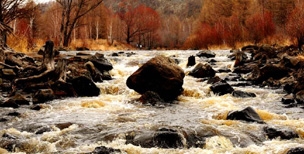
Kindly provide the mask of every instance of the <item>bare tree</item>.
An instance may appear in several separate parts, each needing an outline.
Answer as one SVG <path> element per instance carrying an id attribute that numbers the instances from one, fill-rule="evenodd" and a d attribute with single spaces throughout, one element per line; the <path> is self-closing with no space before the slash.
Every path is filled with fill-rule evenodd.
<path id="1" fill-rule="evenodd" d="M 22 9 L 23 4 L 28 0 L 0 0 L 0 47 L 2 48 L 6 47 L 6 38 L 8 33 L 12 31 L 11 27 L 8 26 L 8 24 L 12 21 L 16 19 L 24 16 L 27 12 L 23 7 Z"/>
<path id="2" fill-rule="evenodd" d="M 69 45 L 70 39 L 71 36 L 73 31 L 76 27 L 77 23 L 79 20 L 81 18 L 92 10 L 96 8 L 98 6 L 104 1 L 102 0 L 56 0 L 56 2 L 60 4 L 62 8 L 62 18 L 60 32 L 61 33 L 60 38 L 60 45 L 66 47 Z"/>

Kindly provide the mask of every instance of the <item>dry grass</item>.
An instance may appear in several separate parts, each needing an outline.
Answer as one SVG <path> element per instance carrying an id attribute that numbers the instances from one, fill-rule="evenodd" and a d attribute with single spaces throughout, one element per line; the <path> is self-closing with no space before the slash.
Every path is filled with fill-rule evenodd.
<path id="1" fill-rule="evenodd" d="M 76 40 L 71 42 L 69 48 L 68 46 L 69 49 L 74 50 L 78 47 L 85 47 L 89 49 L 94 51 L 99 50 L 103 51 L 110 50 L 116 51 L 117 50 L 121 50 L 134 49 L 132 46 L 122 42 L 114 41 L 111 45 L 107 40 L 103 39 L 98 39 L 100 40 Z M 9 35 L 8 38 L 7 43 L 9 47 L 18 52 L 28 53 L 32 52 L 36 52 L 44 45 L 46 40 L 41 39 L 37 39 L 33 40 L 33 45 L 29 45 L 28 39 L 25 37 L 13 35 Z"/>

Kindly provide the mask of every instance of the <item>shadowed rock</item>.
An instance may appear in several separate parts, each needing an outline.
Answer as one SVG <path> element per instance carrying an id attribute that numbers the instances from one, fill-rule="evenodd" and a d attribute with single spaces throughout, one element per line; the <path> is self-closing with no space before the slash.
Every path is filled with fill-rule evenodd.
<path id="1" fill-rule="evenodd" d="M 215 76 L 215 70 L 208 64 L 204 64 L 200 63 L 196 65 L 195 68 L 188 74 L 190 75 L 197 78 L 213 77 Z"/>
<path id="2" fill-rule="evenodd" d="M 130 89 L 134 89 L 137 93 L 143 94 L 148 91 L 152 91 L 157 93 L 160 97 L 166 101 L 171 101 L 177 98 L 183 91 L 182 84 L 183 86 L 183 79 L 185 75 L 182 69 L 171 59 L 167 57 L 161 56 L 156 56 L 147 62 L 136 71 L 132 75 L 128 77 L 126 84 Z"/>
<path id="3" fill-rule="evenodd" d="M 230 112 L 227 117 L 227 120 L 241 120 L 249 122 L 251 122 L 264 123 L 264 122 L 257 113 L 252 107 L 248 107 L 240 111 L 238 111 Z"/>

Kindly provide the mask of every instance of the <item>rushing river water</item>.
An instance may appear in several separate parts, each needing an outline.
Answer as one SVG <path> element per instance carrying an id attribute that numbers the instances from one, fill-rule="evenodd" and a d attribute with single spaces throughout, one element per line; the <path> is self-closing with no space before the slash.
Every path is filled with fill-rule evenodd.
<path id="1" fill-rule="evenodd" d="M 0 122 L 0 135 L 9 134 L 18 139 L 18 144 L 14 149 L 14 153 L 89 153 L 99 146 L 104 146 L 119 149 L 125 153 L 132 154 L 151 154 L 164 153 L 168 154 L 219 153 L 284 153 L 291 148 L 303 146 L 304 129 L 303 108 L 284 108 L 280 101 L 284 93 L 281 89 L 277 89 L 254 87 L 234 87 L 235 89 L 255 93 L 258 97 L 250 98 L 236 98 L 228 94 L 221 96 L 214 95 L 209 89 L 210 85 L 205 81 L 189 76 L 184 77 L 183 93 L 174 104 L 156 107 L 143 105 L 134 100 L 141 96 L 126 86 L 126 79 L 143 64 L 156 55 L 164 55 L 179 60 L 179 65 L 187 73 L 195 67 L 186 68 L 187 58 L 199 51 L 125 51 L 125 53 L 132 52 L 136 54 L 129 56 L 112 57 L 112 52 L 102 52 L 108 60 L 112 63 L 114 68 L 111 72 L 113 80 L 97 84 L 102 93 L 97 97 L 70 98 L 52 101 L 42 105 L 40 112 L 21 107 L 17 109 L 0 108 L 0 114 L 5 115 L 15 111 L 20 112 L 21 116 L 13 118 L 6 122 Z M 203 128 L 218 134 L 207 138 L 203 147 L 191 148 L 164 149 L 160 148 L 145 148 L 126 143 L 125 133 L 133 131 L 149 130 L 158 127 L 169 127 L 193 129 Z M 253 107 L 268 125 L 285 127 L 295 131 L 300 137 L 295 139 L 285 140 L 279 138 L 262 140 L 261 143 L 244 143 L 248 134 L 255 136 L 262 136 L 261 129 L 263 125 L 255 123 L 249 123 L 238 121 L 225 120 L 224 116 L 230 111 L 239 110 L 249 106 Z M 233 61 L 226 57 L 230 52 L 226 50 L 218 50 L 214 59 L 218 61 L 212 67 L 216 70 L 220 68 L 231 68 Z M 210 60 L 196 57 L 196 61 L 204 63 Z M 217 73 L 218 77 L 225 78 L 229 73 Z M 41 128 L 49 130 L 41 134 L 36 132 Z M 59 129 L 60 125 L 66 125 L 63 129 Z M 232 144 L 238 141 L 241 144 Z"/>

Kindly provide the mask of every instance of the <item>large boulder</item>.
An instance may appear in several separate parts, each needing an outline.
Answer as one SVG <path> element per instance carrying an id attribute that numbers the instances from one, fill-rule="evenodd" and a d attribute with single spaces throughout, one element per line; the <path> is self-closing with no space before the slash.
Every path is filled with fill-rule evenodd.
<path id="1" fill-rule="evenodd" d="M 261 123 L 265 123 L 260 117 L 256 111 L 251 107 L 248 107 L 240 111 L 234 111 L 229 113 L 227 117 L 227 120 L 240 120 L 248 122 L 254 122 Z"/>
<path id="2" fill-rule="evenodd" d="M 132 89 L 141 94 L 143 94 L 148 91 L 152 91 L 157 93 L 160 97 L 166 101 L 171 101 L 177 98 L 183 91 L 182 84 L 183 86 L 183 79 L 185 75 L 184 71 L 176 64 L 174 60 L 164 56 L 156 56 L 147 62 L 130 76 L 128 78 L 126 83 L 129 88 Z"/>

